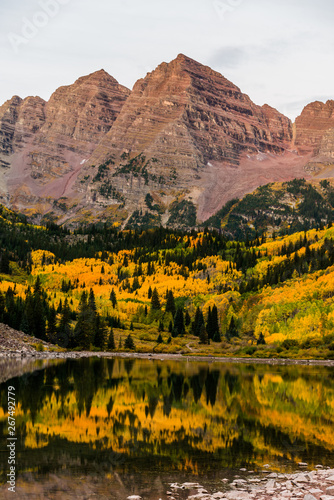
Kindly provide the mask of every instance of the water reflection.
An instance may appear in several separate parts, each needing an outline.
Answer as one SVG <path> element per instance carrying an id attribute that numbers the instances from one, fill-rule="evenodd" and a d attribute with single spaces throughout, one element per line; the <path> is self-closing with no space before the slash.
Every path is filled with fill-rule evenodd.
<path id="1" fill-rule="evenodd" d="M 66 360 L 11 379 L 10 384 L 16 388 L 17 400 L 17 462 L 21 476 L 28 471 L 41 477 L 61 471 L 73 475 L 89 475 L 104 476 L 116 472 L 124 476 L 168 473 L 188 473 L 193 475 L 238 468 L 259 469 L 266 463 L 281 470 L 288 470 L 301 461 L 314 465 L 333 465 L 334 431 L 334 381 L 331 369 L 323 367 L 275 367 L 164 361 L 117 359 Z M 7 430 L 7 383 L 0 386 L 0 402 L 1 478 L 5 484 L 7 469 L 6 444 Z"/>

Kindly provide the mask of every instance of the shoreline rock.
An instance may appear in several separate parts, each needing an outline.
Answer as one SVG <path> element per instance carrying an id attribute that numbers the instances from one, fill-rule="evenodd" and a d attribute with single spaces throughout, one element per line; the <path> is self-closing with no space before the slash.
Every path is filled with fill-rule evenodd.
<path id="1" fill-rule="evenodd" d="M 304 471 L 291 474 L 270 473 L 263 476 L 253 475 L 243 478 L 236 477 L 233 481 L 228 483 L 225 479 L 222 479 L 222 487 L 219 491 L 209 492 L 202 486 L 198 483 L 170 484 L 170 491 L 167 493 L 169 500 L 177 500 L 182 497 L 188 500 L 300 500 L 334 500 L 334 469 L 317 467 L 316 471 Z"/>
<path id="2" fill-rule="evenodd" d="M 247 357 L 243 358 L 206 355 L 193 355 L 177 353 L 150 353 L 128 352 L 104 352 L 82 351 L 66 351 L 56 350 L 59 348 L 52 344 L 36 338 L 19 331 L 15 330 L 7 325 L 0 323 L 0 358 L 21 358 L 30 357 L 38 359 L 63 359 L 95 357 L 106 358 L 112 358 L 117 357 L 122 358 L 155 359 L 163 361 L 166 360 L 181 360 L 198 362 L 219 363 L 267 364 L 268 365 L 284 365 L 319 366 L 323 366 L 334 367 L 334 360 L 295 359 L 287 358 L 257 358 Z M 44 351 L 37 351 L 34 345 L 41 345 Z"/>

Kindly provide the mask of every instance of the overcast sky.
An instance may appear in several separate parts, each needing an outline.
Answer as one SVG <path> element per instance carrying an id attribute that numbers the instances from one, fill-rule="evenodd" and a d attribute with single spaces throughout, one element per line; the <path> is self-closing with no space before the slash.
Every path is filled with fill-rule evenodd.
<path id="1" fill-rule="evenodd" d="M 1 0 L 0 15 L 0 104 L 16 94 L 21 96 L 38 95 L 47 100 L 57 87 L 73 83 L 79 77 L 103 68 L 121 83 L 131 89 L 137 79 L 144 76 L 162 62 L 174 59 L 178 53 L 183 53 L 217 70 L 238 86 L 258 104 L 268 103 L 293 119 L 300 114 L 304 105 L 312 101 L 334 99 L 334 0 L 98 0 Z"/>

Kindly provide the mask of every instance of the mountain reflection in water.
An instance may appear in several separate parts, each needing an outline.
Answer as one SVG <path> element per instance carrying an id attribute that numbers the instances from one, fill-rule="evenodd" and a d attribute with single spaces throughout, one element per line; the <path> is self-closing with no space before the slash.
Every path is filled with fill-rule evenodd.
<path id="1" fill-rule="evenodd" d="M 311 467 L 320 464 L 333 466 L 334 432 L 334 377 L 331 369 L 324 367 L 277 366 L 124 359 L 106 359 L 86 358 L 41 366 L 35 371 L 13 378 L 0 386 L 1 396 L 0 420 L 1 438 L 1 478 L 4 485 L 8 471 L 6 446 L 7 430 L 7 388 L 9 384 L 16 388 L 16 415 L 18 484 L 48 481 L 52 475 L 67 477 L 73 483 L 83 477 L 89 482 L 94 476 L 98 484 L 115 481 L 120 490 L 138 476 L 145 487 L 153 489 L 151 478 L 158 478 L 162 475 L 172 478 L 208 477 L 242 468 L 260 470 L 264 464 L 270 464 L 272 469 L 291 471 L 298 462 L 307 462 Z"/>

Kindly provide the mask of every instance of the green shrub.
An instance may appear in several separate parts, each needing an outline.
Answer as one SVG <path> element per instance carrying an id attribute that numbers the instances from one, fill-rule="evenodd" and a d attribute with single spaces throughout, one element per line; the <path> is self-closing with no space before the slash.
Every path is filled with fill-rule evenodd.
<path id="1" fill-rule="evenodd" d="M 295 339 L 285 339 L 282 344 L 282 347 L 287 350 L 294 347 L 299 347 L 299 342 Z"/>

